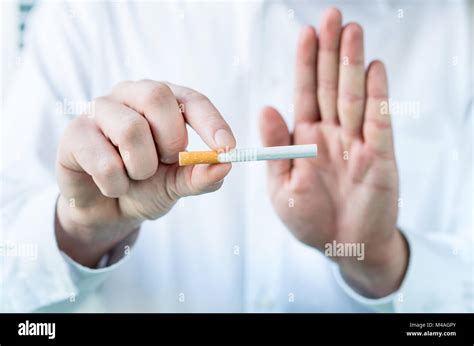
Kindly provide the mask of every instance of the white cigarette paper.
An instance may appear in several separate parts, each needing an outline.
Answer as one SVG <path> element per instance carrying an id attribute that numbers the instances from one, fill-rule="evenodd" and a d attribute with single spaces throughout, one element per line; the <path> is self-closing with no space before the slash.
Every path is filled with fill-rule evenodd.
<path id="1" fill-rule="evenodd" d="M 309 158 L 317 156 L 317 144 L 311 144 L 309 145 L 277 146 L 277 147 L 249 148 L 240 148 L 233 149 L 228 152 L 220 153 L 218 155 L 218 160 L 220 163 L 252 161 L 273 160 L 293 159 L 300 158 Z"/>
<path id="2" fill-rule="evenodd" d="M 285 146 L 258 148 L 251 148 L 233 149 L 227 152 L 208 151 L 179 152 L 179 166 L 201 164 L 210 164 L 236 162 L 256 161 L 267 160 L 277 160 L 303 158 L 311 158 L 317 156 L 317 144 L 311 144 L 307 145 L 301 145 Z"/>

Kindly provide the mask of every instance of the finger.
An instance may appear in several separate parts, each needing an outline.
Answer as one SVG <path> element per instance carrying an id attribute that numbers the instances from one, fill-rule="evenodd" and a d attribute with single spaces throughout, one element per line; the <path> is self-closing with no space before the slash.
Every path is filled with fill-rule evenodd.
<path id="1" fill-rule="evenodd" d="M 225 176 L 229 173 L 232 166 L 231 164 L 216 164 L 212 165 L 200 165 L 181 167 L 182 172 L 178 172 L 178 181 L 185 181 L 180 185 L 184 187 L 184 195 L 186 196 L 207 193 L 215 191 L 221 187 Z"/>
<path id="2" fill-rule="evenodd" d="M 345 137 L 349 141 L 355 137 L 360 137 L 363 118 L 365 95 L 365 74 L 364 65 L 363 32 L 359 24 L 351 23 L 344 28 L 342 33 L 340 55 L 338 95 L 337 107 L 338 107 L 339 120 L 344 130 Z"/>
<path id="3" fill-rule="evenodd" d="M 305 27 L 300 34 L 296 59 L 294 108 L 295 110 L 295 122 L 313 122 L 319 119 L 317 101 L 316 61 L 317 55 L 317 36 L 314 27 Z"/>
<path id="4" fill-rule="evenodd" d="M 318 102 L 320 114 L 323 121 L 330 123 L 338 123 L 337 112 L 337 94 L 338 80 L 339 58 L 339 46 L 341 30 L 342 15 L 338 9 L 332 8 L 325 12 L 322 19 L 319 40 L 319 45 L 317 67 L 318 82 L 317 85 Z"/>
<path id="5" fill-rule="evenodd" d="M 158 158 L 154 141 L 148 122 L 142 115 L 130 108 L 109 98 L 103 97 L 96 100 L 93 115 L 94 121 L 108 139 L 117 147 L 130 179 L 139 180 L 147 179 L 155 174 L 158 166 Z"/>
<path id="6" fill-rule="evenodd" d="M 264 146 L 283 146 L 291 144 L 291 137 L 287 126 L 284 120 L 278 111 L 271 107 L 265 107 L 262 111 L 259 121 L 260 125 L 260 130 L 262 141 Z M 281 180 L 287 179 L 290 173 L 291 165 L 291 160 L 276 160 L 267 162 L 268 172 L 270 178 Z"/>
<path id="7" fill-rule="evenodd" d="M 129 186 L 129 182 L 122 159 L 112 144 L 106 139 L 102 133 L 90 120 L 80 117 L 75 122 L 68 130 L 64 136 L 65 140 L 60 147 L 58 158 L 59 165 L 65 174 L 60 174 L 59 184 L 65 188 L 70 196 L 80 196 L 85 186 L 81 184 L 84 180 L 80 173 L 84 172 L 91 176 L 97 187 L 104 196 L 115 198 L 121 196 L 127 192 Z"/>
<path id="8" fill-rule="evenodd" d="M 223 148 L 235 148 L 236 141 L 230 127 L 216 108 L 207 97 L 192 89 L 185 87 L 167 83 L 173 92 L 184 111 L 184 116 L 186 121 L 196 132 L 209 147 L 215 150 Z"/>
<path id="9" fill-rule="evenodd" d="M 182 115 L 176 98 L 167 84 L 149 80 L 143 80 L 136 82 L 123 82 L 118 84 L 114 89 L 111 96 L 116 100 L 133 109 L 144 116 L 148 123 L 155 141 L 158 147 L 158 153 L 160 161 L 168 164 L 177 162 L 179 152 L 185 150 L 188 139 L 184 119 Z"/>
<path id="10" fill-rule="evenodd" d="M 364 123 L 363 128 L 364 139 L 366 143 L 374 152 L 387 156 L 393 156 L 393 141 L 391 121 L 389 112 L 388 95 L 388 86 L 385 68 L 383 63 L 379 61 L 375 61 L 370 64 L 367 73 L 367 98 Z"/>

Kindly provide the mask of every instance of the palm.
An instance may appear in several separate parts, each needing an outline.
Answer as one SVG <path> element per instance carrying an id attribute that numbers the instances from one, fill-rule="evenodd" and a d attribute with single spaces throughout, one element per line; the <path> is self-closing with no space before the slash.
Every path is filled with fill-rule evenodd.
<path id="1" fill-rule="evenodd" d="M 291 136 L 281 115 L 273 108 L 265 108 L 261 118 L 261 128 L 263 140 L 266 145 L 280 145 L 316 143 L 318 147 L 318 157 L 313 159 L 297 159 L 292 162 L 284 161 L 271 162 L 268 169 L 271 200 L 280 218 L 296 237 L 311 246 L 322 249 L 326 243 L 334 241 L 343 243 L 368 242 L 392 235 L 396 227 L 398 188 L 397 170 L 393 150 L 390 117 L 381 112 L 381 102 L 387 102 L 387 84 L 383 65 L 379 61 L 370 65 L 366 74 L 363 62 L 362 32 L 360 28 L 352 25 L 347 27 L 341 37 L 337 31 L 338 19 L 330 12 L 320 35 L 319 44 L 327 50 L 318 52 L 315 29 L 307 29 L 302 33 L 297 54 L 295 100 L 295 129 Z M 342 57 L 347 57 L 348 64 L 342 64 Z"/>
<path id="2" fill-rule="evenodd" d="M 307 244 L 322 248 L 324 244 L 332 240 L 344 243 L 359 242 L 367 238 L 370 229 L 365 229 L 364 224 L 375 215 L 383 215 L 384 220 L 389 216 L 389 221 L 375 221 L 379 224 L 385 223 L 387 227 L 379 227 L 386 230 L 395 221 L 397 208 L 397 185 L 395 161 L 375 155 L 360 141 L 354 141 L 348 150 L 344 150 L 341 143 L 342 131 L 341 126 L 326 125 L 319 123 L 303 124 L 295 128 L 295 144 L 300 144 L 297 138 L 309 139 L 318 144 L 318 158 L 309 160 L 295 160 L 290 173 L 282 185 L 270 184 L 272 203 L 285 224 L 290 228 L 297 237 Z"/>

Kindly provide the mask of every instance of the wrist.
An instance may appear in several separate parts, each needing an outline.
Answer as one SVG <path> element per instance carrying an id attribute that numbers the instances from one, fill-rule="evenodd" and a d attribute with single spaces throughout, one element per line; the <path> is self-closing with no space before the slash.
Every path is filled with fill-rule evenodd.
<path id="1" fill-rule="evenodd" d="M 107 223 L 91 222 L 83 216 L 88 212 L 77 208 L 70 207 L 65 199 L 60 196 L 57 202 L 55 220 L 55 234 L 58 246 L 60 249 L 75 261 L 83 265 L 91 268 L 95 267 L 102 257 L 124 239 L 134 233 L 138 233 L 140 222 L 133 220 L 123 220 L 120 222 L 111 222 Z"/>
<path id="2" fill-rule="evenodd" d="M 400 286 L 405 275 L 408 264 L 409 254 L 408 244 L 402 233 L 397 229 L 390 237 L 382 243 L 374 244 L 368 244 L 365 253 L 365 257 L 362 261 L 352 258 L 344 258 L 339 263 L 341 274 L 344 279 L 354 290 L 363 295 L 372 298 L 379 298 L 395 292 Z"/>

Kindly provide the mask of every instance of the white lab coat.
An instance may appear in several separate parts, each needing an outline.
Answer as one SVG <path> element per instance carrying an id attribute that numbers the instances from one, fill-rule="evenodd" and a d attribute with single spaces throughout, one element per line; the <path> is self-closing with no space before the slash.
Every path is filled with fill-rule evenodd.
<path id="1" fill-rule="evenodd" d="M 0 311 L 175 311 L 179 312 L 298 311 L 322 312 L 359 311 L 473 311 L 472 148 L 472 82 L 467 1 L 372 2 L 269 1 L 265 2 L 113 2 L 45 3 L 35 10 L 30 24 L 26 48 L 2 117 L 2 238 Z M 388 68 L 397 158 L 400 175 L 399 225 L 409 240 L 411 255 L 407 275 L 398 291 L 381 299 L 366 299 L 350 289 L 340 277 L 337 267 L 321 253 L 294 240 L 272 209 L 266 192 L 265 163 L 235 164 L 221 189 L 215 193 L 182 199 L 163 219 L 143 223 L 139 238 L 129 251 L 126 243 L 115 249 L 121 258 L 105 257 L 99 269 L 89 269 L 75 263 L 58 249 L 54 235 L 55 204 L 58 194 L 54 173 L 55 153 L 62 131 L 84 102 L 108 93 L 116 82 L 143 78 L 168 81 L 192 87 L 209 96 L 231 125 L 240 147 L 260 145 L 256 119 L 260 108 L 266 104 L 277 106 L 291 125 L 294 54 L 298 32 L 304 23 L 318 25 L 321 12 L 330 4 L 341 8 L 345 21 L 359 21 L 365 29 L 366 60 L 382 59 Z M 202 149 L 203 145 L 196 135 L 191 133 L 189 149 Z M 35 257 L 19 251 L 29 244 L 38 250 Z"/>

